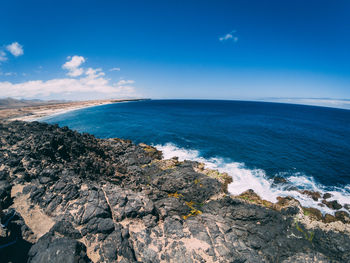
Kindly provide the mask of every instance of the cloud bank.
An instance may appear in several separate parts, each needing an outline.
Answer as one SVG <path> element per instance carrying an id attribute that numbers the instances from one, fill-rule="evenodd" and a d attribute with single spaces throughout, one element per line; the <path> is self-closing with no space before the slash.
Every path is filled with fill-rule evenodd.
<path id="1" fill-rule="evenodd" d="M 135 86 L 130 85 L 136 82 L 132 80 L 121 80 L 114 84 L 110 79 L 106 78 L 104 73 L 101 68 L 89 68 L 85 69 L 80 66 L 87 60 L 81 56 L 74 56 L 72 57 L 68 57 L 68 61 L 62 65 L 62 68 L 68 71 L 68 78 L 57 78 L 45 81 L 41 80 L 35 80 L 18 83 L 12 83 L 8 81 L 0 82 L 0 97 L 30 98 L 55 99 L 54 98 L 75 100 L 84 99 L 122 98 L 137 97 L 138 95 L 135 90 Z"/>

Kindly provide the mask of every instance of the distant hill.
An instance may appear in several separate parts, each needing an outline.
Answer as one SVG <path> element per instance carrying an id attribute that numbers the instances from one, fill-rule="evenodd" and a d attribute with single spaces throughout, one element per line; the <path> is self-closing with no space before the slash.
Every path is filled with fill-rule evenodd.
<path id="1" fill-rule="evenodd" d="M 47 101 L 37 99 L 29 100 L 22 99 L 20 100 L 12 98 L 8 97 L 10 98 L 0 98 L 0 109 L 11 108 L 27 107 L 32 106 L 37 106 L 50 104 L 63 103 L 68 102 L 66 101 L 53 100 Z"/>

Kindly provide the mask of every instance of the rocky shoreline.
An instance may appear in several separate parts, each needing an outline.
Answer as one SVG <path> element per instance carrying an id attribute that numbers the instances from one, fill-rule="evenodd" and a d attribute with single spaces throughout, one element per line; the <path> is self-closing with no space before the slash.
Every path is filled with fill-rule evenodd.
<path id="1" fill-rule="evenodd" d="M 261 199 L 252 191 L 247 191 L 238 196 L 230 196 L 226 191 L 231 178 L 226 175 L 206 168 L 200 163 L 189 161 L 180 162 L 175 158 L 168 160 L 162 159 L 162 153 L 150 146 L 143 144 L 136 145 L 127 140 L 115 139 L 102 140 L 88 134 L 81 134 L 64 127 L 35 122 L 30 123 L 16 121 L 0 123 L 0 194 L 1 216 L 0 239 L 0 262 L 203 262 L 350 262 L 350 221 L 347 213 L 339 210 L 333 218 L 320 214 L 317 209 L 303 208 L 294 198 L 280 198 L 276 204 Z M 326 197 L 318 197 L 313 193 L 304 193 L 309 196 L 328 202 Z"/>

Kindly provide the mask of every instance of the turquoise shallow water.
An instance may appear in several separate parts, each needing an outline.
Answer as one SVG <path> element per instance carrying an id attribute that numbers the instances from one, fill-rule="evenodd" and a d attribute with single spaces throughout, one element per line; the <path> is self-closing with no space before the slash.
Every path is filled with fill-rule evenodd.
<path id="1" fill-rule="evenodd" d="M 277 195 L 286 194 L 286 187 L 272 185 L 272 179 L 276 176 L 284 177 L 300 188 L 323 191 L 331 191 L 344 202 L 350 202 L 350 111 L 346 110 L 322 107 L 273 103 L 236 101 L 184 100 L 151 100 L 107 105 L 84 109 L 46 118 L 44 121 L 70 127 L 81 132 L 89 132 L 100 138 L 120 137 L 155 145 L 164 152 L 166 158 L 176 154 L 182 158 L 201 160 L 214 168 L 228 171 L 236 181 L 231 187 L 232 192 L 251 188 L 272 201 Z M 298 193 L 291 192 L 300 199 Z"/>

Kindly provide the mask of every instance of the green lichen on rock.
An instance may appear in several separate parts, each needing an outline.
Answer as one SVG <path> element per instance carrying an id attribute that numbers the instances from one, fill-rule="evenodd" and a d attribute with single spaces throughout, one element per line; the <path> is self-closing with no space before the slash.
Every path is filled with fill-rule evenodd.
<path id="1" fill-rule="evenodd" d="M 167 159 L 157 159 L 153 160 L 148 164 L 144 165 L 142 168 L 149 166 L 155 165 L 162 170 L 175 169 L 181 162 L 178 161 L 178 158 L 174 157 L 175 158 Z"/>
<path id="2" fill-rule="evenodd" d="M 323 222 L 328 223 L 336 222 L 337 220 L 335 217 L 335 216 L 328 214 L 326 214 L 323 218 Z"/>
<path id="3" fill-rule="evenodd" d="M 197 205 L 195 202 L 191 201 L 187 202 L 187 200 L 185 203 L 191 210 L 189 214 L 183 216 L 184 221 L 185 220 L 192 216 L 194 216 L 202 214 L 202 211 L 199 210 L 194 206 Z"/>
<path id="4" fill-rule="evenodd" d="M 322 220 L 323 219 L 322 214 L 319 209 L 313 208 L 309 208 L 303 207 L 303 211 L 304 215 L 309 217 L 313 219 L 320 220 Z"/>
<path id="5" fill-rule="evenodd" d="M 176 193 L 172 193 L 168 194 L 168 197 L 173 197 L 179 199 L 177 198 L 183 197 L 183 195 L 178 193 L 179 192 L 174 192 Z"/>
<path id="6" fill-rule="evenodd" d="M 297 220 L 295 220 L 295 226 L 297 230 L 298 231 L 303 234 L 304 238 L 310 242 L 312 242 L 315 234 L 313 231 L 308 231 L 302 228 L 299 224 Z"/>
<path id="7" fill-rule="evenodd" d="M 335 212 L 335 215 L 328 214 L 328 213 L 323 216 L 319 209 L 314 208 L 310 208 L 302 207 L 304 215 L 309 217 L 310 219 L 324 222 L 325 223 L 330 223 L 339 221 L 345 224 L 346 224 L 350 223 L 350 218 L 348 213 L 344 211 L 339 211 Z"/>
<path id="8" fill-rule="evenodd" d="M 151 157 L 155 159 L 159 159 L 158 160 L 162 159 L 162 152 L 157 150 L 155 147 L 142 143 L 140 143 L 139 146 L 142 147 L 143 150 Z"/>
<path id="9" fill-rule="evenodd" d="M 261 199 L 259 195 L 255 193 L 252 189 L 250 189 L 246 191 L 235 197 L 245 200 L 251 203 L 257 204 L 258 205 L 263 206 L 267 208 L 273 208 L 273 203 L 266 200 Z"/>
<path id="10" fill-rule="evenodd" d="M 205 164 L 201 163 L 198 163 L 195 167 L 194 165 L 194 169 L 196 172 L 204 174 L 219 181 L 221 184 L 222 182 L 222 188 L 223 192 L 228 193 L 228 185 L 233 182 L 233 180 L 231 176 L 230 176 L 226 173 L 221 173 L 217 170 L 205 168 Z"/>

